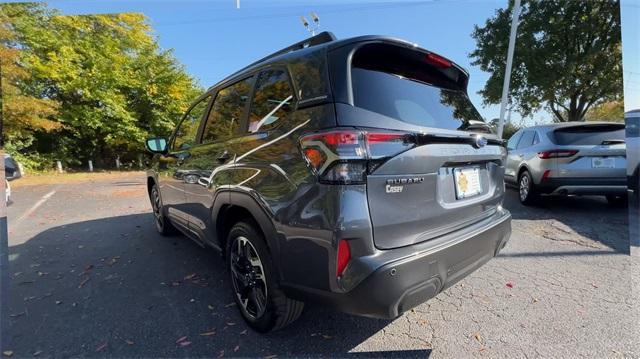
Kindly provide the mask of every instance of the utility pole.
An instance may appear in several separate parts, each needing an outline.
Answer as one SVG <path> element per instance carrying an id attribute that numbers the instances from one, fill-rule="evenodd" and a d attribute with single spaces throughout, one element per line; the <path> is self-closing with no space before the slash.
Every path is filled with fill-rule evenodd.
<path id="1" fill-rule="evenodd" d="M 0 158 L 0 215 L 0 353 L 9 349 L 8 346 L 9 342 L 8 337 L 9 332 L 8 327 L 8 291 L 9 287 L 8 278 L 9 267 L 8 256 L 8 237 L 6 199 L 4 153 L 3 111 L 2 71 L 2 57 L 0 57 Z"/>
<path id="2" fill-rule="evenodd" d="M 503 85 L 498 131 L 498 135 L 501 139 L 502 137 L 504 126 L 504 117 L 507 104 L 509 89 L 513 58 L 515 43 L 520 12 L 520 0 L 515 0 L 514 8 L 513 9 L 511 27 L 508 48 L 507 60 Z"/>

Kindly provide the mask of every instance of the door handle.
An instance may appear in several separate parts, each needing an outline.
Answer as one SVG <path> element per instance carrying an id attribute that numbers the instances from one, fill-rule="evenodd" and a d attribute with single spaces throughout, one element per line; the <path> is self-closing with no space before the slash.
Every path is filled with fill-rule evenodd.
<path id="1" fill-rule="evenodd" d="M 223 163 L 230 159 L 231 157 L 227 150 L 226 150 L 222 152 L 217 158 L 219 162 Z"/>

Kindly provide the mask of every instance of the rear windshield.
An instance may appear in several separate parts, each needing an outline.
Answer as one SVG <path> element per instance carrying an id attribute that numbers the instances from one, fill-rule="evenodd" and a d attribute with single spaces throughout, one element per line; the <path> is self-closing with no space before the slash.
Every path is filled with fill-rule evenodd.
<path id="1" fill-rule="evenodd" d="M 554 142 L 559 145 L 602 145 L 620 143 L 624 143 L 625 137 L 624 127 L 621 123 L 614 125 L 603 125 L 575 126 L 554 130 Z"/>
<path id="2" fill-rule="evenodd" d="M 390 54 L 389 51 L 377 52 L 378 57 L 370 51 L 359 50 L 353 60 L 351 73 L 354 102 L 355 106 L 362 108 L 405 122 L 421 126 L 479 132 L 491 132 L 490 127 L 486 125 L 458 81 L 454 81 L 439 69 L 433 68 L 419 59 L 410 58 L 401 54 Z"/>

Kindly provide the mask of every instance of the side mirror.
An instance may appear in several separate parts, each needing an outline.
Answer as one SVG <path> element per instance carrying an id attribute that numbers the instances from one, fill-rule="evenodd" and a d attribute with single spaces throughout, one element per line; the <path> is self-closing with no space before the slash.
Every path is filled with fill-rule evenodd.
<path id="1" fill-rule="evenodd" d="M 167 145 L 168 141 L 164 138 L 160 137 L 153 137 L 155 138 L 150 138 L 146 140 L 146 146 L 149 151 L 153 153 L 165 153 L 167 150 Z"/>

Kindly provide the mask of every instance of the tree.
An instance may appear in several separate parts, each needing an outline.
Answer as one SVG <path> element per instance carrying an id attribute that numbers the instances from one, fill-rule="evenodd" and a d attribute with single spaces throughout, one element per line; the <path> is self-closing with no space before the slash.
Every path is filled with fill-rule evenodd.
<path id="1" fill-rule="evenodd" d="M 160 49 L 143 14 L 130 13 L 78 16 L 62 16 L 40 4 L 11 4 L 23 12 L 12 20 L 12 24 L 19 36 L 18 47 L 22 49 L 21 60 L 32 75 L 22 81 L 22 87 L 33 96 L 56 101 L 59 105 L 55 121 L 60 125 L 55 132 L 35 132 L 32 149 L 42 153 L 48 153 L 72 165 L 79 165 L 91 159 L 99 164 L 112 164 L 117 155 L 123 161 L 134 160 L 144 148 L 144 139 L 151 135 L 167 135 L 200 90 L 177 62 L 170 52 Z"/>
<path id="2" fill-rule="evenodd" d="M 517 37 L 510 91 L 511 100 L 521 115 L 527 116 L 543 107 L 548 108 L 557 122 L 572 121 L 582 121 L 590 108 L 600 102 L 622 100 L 622 77 L 620 7 L 618 0 L 570 1 L 565 0 L 523 0 Z M 482 70 L 492 73 L 481 93 L 486 104 L 496 104 L 500 102 L 505 68 L 513 1 L 511 0 L 508 9 L 498 9 L 495 16 L 487 20 L 483 27 L 476 26 L 472 35 L 477 43 L 477 48 L 470 55 L 473 65 L 479 65 Z"/>
<path id="3" fill-rule="evenodd" d="M 9 139 L 6 145 L 9 150 L 20 150 L 32 144 L 33 134 L 38 131 L 50 132 L 60 128 L 60 124 L 51 119 L 57 112 L 58 103 L 50 99 L 32 96 L 25 92 L 21 86 L 31 75 L 21 62 L 22 51 L 18 45 L 18 36 L 12 24 L 12 19 L 21 15 L 21 6 L 0 5 L 0 63 L 1 89 L 3 112 L 3 121 L 2 136 Z"/>
<path id="4" fill-rule="evenodd" d="M 589 109 L 589 110 L 585 116 L 585 121 L 599 121 L 620 122 L 624 122 L 624 104 L 622 100 L 606 102 L 599 104 Z"/>
<path id="5" fill-rule="evenodd" d="M 506 140 L 510 139 L 516 132 L 522 128 L 522 126 L 511 122 L 505 122 L 503 130 L 503 134 L 502 138 Z M 499 120 L 498 118 L 493 118 L 489 123 L 489 124 L 496 133 L 497 131 Z"/>

